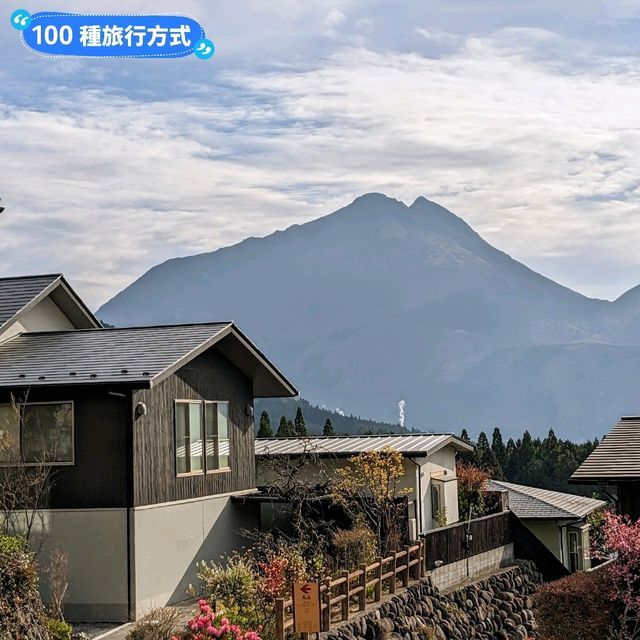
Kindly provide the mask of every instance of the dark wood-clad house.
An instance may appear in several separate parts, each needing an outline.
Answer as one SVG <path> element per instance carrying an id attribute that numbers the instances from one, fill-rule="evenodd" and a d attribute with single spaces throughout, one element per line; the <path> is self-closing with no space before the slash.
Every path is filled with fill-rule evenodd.
<path id="1" fill-rule="evenodd" d="M 184 599 L 187 585 L 195 581 L 194 564 L 242 544 L 238 530 L 253 525 L 250 512 L 234 504 L 230 497 L 255 489 L 253 398 L 294 396 L 298 392 L 233 323 L 221 323 L 106 329 L 98 322 L 61 275 L 0 279 L 0 465 L 29 464 L 47 458 L 56 467 L 49 507 L 42 515 L 39 533 L 47 547 L 59 546 L 70 555 L 70 584 L 66 612 L 70 620 L 132 620 L 154 607 Z"/>
<path id="2" fill-rule="evenodd" d="M 622 417 L 571 477 L 570 482 L 578 484 L 593 484 L 599 486 L 615 499 L 618 512 L 627 515 L 636 520 L 640 517 L 640 417 Z"/>

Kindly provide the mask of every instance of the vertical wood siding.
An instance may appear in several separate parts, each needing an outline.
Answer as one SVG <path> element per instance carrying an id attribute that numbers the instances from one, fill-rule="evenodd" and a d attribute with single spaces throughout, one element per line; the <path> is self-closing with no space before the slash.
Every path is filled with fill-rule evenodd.
<path id="1" fill-rule="evenodd" d="M 30 390 L 26 396 L 24 390 L 13 391 L 14 398 L 19 401 L 26 397 L 29 402 L 74 401 L 74 451 L 75 463 L 71 466 L 54 466 L 54 480 L 50 500 L 51 508 L 121 508 L 127 506 L 127 456 L 126 439 L 127 403 L 125 398 L 109 395 L 106 387 L 97 385 L 88 387 L 74 386 Z M 0 392 L 0 404 L 10 403 L 11 392 Z"/>
<path id="2" fill-rule="evenodd" d="M 216 350 L 211 349 L 194 360 L 152 389 L 133 392 L 132 412 L 140 401 L 147 406 L 147 415 L 133 420 L 133 494 L 134 506 L 139 506 L 207 496 L 255 487 L 255 465 L 253 419 L 246 415 L 246 406 L 253 403 L 252 383 L 242 373 Z M 201 475 L 176 477 L 174 412 L 176 399 L 229 401 L 230 471 Z"/>

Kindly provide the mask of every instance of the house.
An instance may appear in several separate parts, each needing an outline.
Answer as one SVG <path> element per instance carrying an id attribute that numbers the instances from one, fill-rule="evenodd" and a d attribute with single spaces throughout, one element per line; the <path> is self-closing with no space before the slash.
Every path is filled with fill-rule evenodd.
<path id="1" fill-rule="evenodd" d="M 564 565 L 570 572 L 591 568 L 589 525 L 587 519 L 590 514 L 606 505 L 604 501 L 586 497 L 494 480 L 490 480 L 487 487 L 492 491 L 508 491 L 509 508 Z"/>
<path id="2" fill-rule="evenodd" d="M 42 511 L 37 534 L 46 550 L 58 546 L 69 554 L 70 570 L 66 614 L 70 620 L 122 621 L 139 617 L 152 608 L 185 599 L 185 588 L 195 580 L 194 562 L 216 557 L 239 544 L 238 530 L 256 525 L 249 510 L 238 507 L 230 498 L 255 489 L 253 400 L 257 397 L 295 396 L 297 390 L 232 322 L 104 329 L 61 275 L 55 275 L 0 279 L 0 465 L 36 465 L 44 459 L 54 467 L 54 480 L 46 510 Z"/>
<path id="3" fill-rule="evenodd" d="M 404 474 L 399 484 L 400 488 L 409 488 L 410 522 L 412 539 L 416 539 L 418 534 L 437 527 L 436 517 L 439 512 L 449 525 L 459 520 L 457 481 L 455 473 L 457 452 L 473 451 L 472 446 L 451 434 L 411 434 L 407 435 L 378 435 L 345 437 L 333 436 L 327 437 L 255 439 L 255 449 L 257 462 L 258 486 L 269 482 L 267 461 L 274 456 L 301 456 L 310 451 L 318 461 L 305 465 L 302 470 L 303 477 L 316 480 L 319 485 L 329 480 L 337 468 L 347 465 L 349 458 L 366 451 L 379 451 L 389 448 L 402 453 Z"/>
<path id="4" fill-rule="evenodd" d="M 615 500 L 618 512 L 629 516 L 634 520 L 640 519 L 640 417 L 622 417 L 609 433 L 605 436 L 595 449 L 572 475 L 569 482 L 577 484 L 596 484 L 604 490 Z"/>

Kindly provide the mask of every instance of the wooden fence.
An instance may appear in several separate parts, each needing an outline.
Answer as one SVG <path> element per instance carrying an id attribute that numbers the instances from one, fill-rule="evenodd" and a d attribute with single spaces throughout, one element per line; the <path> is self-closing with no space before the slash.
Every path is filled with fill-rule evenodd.
<path id="1" fill-rule="evenodd" d="M 508 544 L 512 542 L 511 522 L 509 510 L 472 520 L 468 523 L 462 522 L 437 529 L 427 532 L 421 536 L 426 542 L 426 570 L 431 570 L 442 564 L 450 564 Z"/>
<path id="2" fill-rule="evenodd" d="M 381 601 L 385 583 L 389 594 L 394 594 L 399 582 L 402 587 L 407 587 L 411 581 L 424 577 L 426 569 L 425 541 L 420 540 L 385 558 L 379 557 L 370 565 L 362 564 L 354 572 L 342 571 L 340 577 L 333 579 L 327 578 L 320 584 L 321 616 L 321 631 L 329 631 L 333 622 L 347 621 L 351 613 L 364 611 L 368 602 L 373 603 Z M 293 627 L 293 599 L 276 599 L 275 607 L 276 621 L 276 640 L 283 640 L 288 630 Z"/>

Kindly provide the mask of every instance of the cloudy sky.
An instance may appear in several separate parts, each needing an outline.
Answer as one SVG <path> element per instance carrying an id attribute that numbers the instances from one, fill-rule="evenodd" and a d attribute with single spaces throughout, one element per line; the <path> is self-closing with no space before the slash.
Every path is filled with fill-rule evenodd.
<path id="1" fill-rule="evenodd" d="M 218 48 L 213 60 L 62 60 L 41 58 L 26 51 L 8 20 L 12 5 L 0 22 L 0 191 L 6 211 L 0 217 L 0 274 L 63 271 L 95 307 L 150 267 L 170 257 L 207 251 L 326 214 L 367 191 L 380 191 L 408 202 L 423 194 L 459 214 L 492 243 L 541 272 L 588 295 L 612 299 L 640 281 L 640 29 L 640 0 L 321 0 L 265 0 L 85 2 L 24 2 L 24 9 L 129 13 L 186 11 L 198 18 Z"/>

